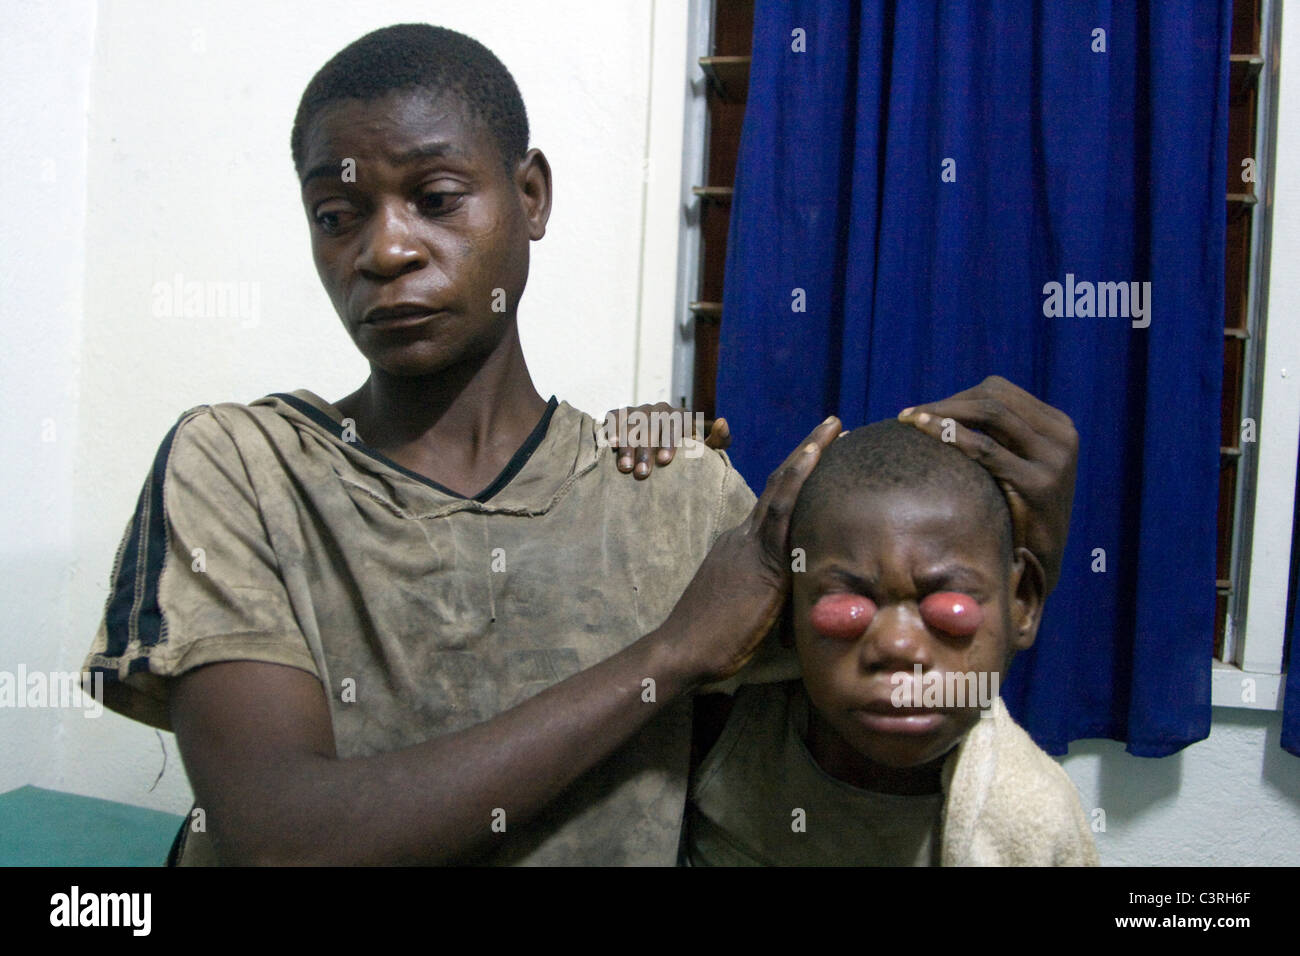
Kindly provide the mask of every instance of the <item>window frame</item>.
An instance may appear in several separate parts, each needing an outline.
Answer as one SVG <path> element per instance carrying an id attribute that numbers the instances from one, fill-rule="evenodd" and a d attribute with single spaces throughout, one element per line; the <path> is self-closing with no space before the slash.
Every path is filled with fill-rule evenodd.
<path id="1" fill-rule="evenodd" d="M 1300 314 L 1300 279 L 1271 273 L 1270 261 L 1300 262 L 1300 159 L 1282 174 L 1283 190 L 1275 187 L 1276 156 L 1300 157 L 1300 70 L 1285 78 L 1280 72 L 1280 50 L 1285 47 L 1300 57 L 1300 19 L 1284 24 L 1278 0 L 1265 0 L 1260 11 L 1260 50 L 1265 55 L 1259 82 L 1255 149 L 1258 204 L 1252 212 L 1251 237 L 1252 259 L 1247 304 L 1254 356 L 1248 356 L 1242 410 L 1257 421 L 1256 442 L 1243 444 L 1235 500 L 1237 534 L 1232 559 L 1235 596 L 1227 617 L 1223 661 L 1210 656 L 1212 707 L 1280 711 L 1285 683 L 1285 647 L 1298 452 L 1300 448 L 1300 323 L 1286 317 Z M 714 0 L 687 0 L 684 124 L 680 140 L 655 154 L 670 158 L 680 142 L 679 212 L 674 250 L 677 254 L 670 392 L 670 402 L 694 409 L 695 317 L 689 306 L 700 285 L 703 199 L 691 193 L 692 186 L 707 181 L 709 149 L 707 83 L 698 66 L 699 58 L 713 54 Z"/>
<path id="2" fill-rule="evenodd" d="M 1300 281 L 1270 270 L 1271 260 L 1300 262 L 1300 175 L 1277 189 L 1276 156 L 1300 157 L 1300 73 L 1280 74 L 1280 49 L 1300 50 L 1300 20 L 1282 21 L 1280 4 L 1266 0 L 1261 13 L 1261 49 L 1266 57 L 1259 87 L 1259 118 L 1256 135 L 1256 187 L 1262 194 L 1251 229 L 1255 258 L 1248 295 L 1256 348 L 1253 368 L 1248 369 L 1245 410 L 1258 409 L 1256 442 L 1243 445 L 1243 463 L 1248 468 L 1239 484 L 1238 517 L 1249 530 L 1234 558 L 1235 575 L 1246 598 L 1228 617 L 1230 631 L 1225 646 L 1225 661 L 1212 661 L 1212 705 L 1218 707 L 1280 711 L 1283 701 L 1285 665 L 1283 658 L 1286 631 L 1298 452 L 1300 448 L 1300 323 L 1288 318 L 1300 312 Z M 1288 172 L 1300 173 L 1300 163 L 1294 163 Z"/>

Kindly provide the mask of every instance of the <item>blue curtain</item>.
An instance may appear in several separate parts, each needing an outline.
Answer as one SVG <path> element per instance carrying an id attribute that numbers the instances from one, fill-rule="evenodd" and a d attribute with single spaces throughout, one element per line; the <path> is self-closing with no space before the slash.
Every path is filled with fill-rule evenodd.
<path id="1" fill-rule="evenodd" d="M 1215 545 L 1223 321 L 1229 0 L 1164 3 L 953 0 L 940 4 L 852 0 L 756 0 L 752 72 L 731 219 L 718 381 L 718 408 L 735 430 L 734 459 L 756 488 L 812 425 L 833 411 L 852 427 L 971 386 L 989 374 L 1001 374 L 1071 415 L 1081 435 L 1079 475 L 1066 565 L 1033 651 L 1019 658 L 1003 689 L 1009 708 L 1047 751 L 1062 754 L 1071 740 L 1096 736 L 1124 740 L 1132 754 L 1163 757 L 1209 734 L 1210 670 L 1215 614 Z M 1102 548 L 1106 570 L 1092 569 Z"/>
<path id="2" fill-rule="evenodd" d="M 1293 755 L 1300 756 L 1300 653 L 1297 649 L 1297 605 L 1300 600 L 1300 508 L 1293 513 L 1293 529 L 1291 559 L 1291 580 L 1288 597 L 1286 646 L 1284 650 L 1284 660 L 1289 660 L 1286 670 L 1284 689 L 1281 746 Z M 1300 460 L 1297 464 L 1297 485 L 1295 501 L 1300 502 Z"/>

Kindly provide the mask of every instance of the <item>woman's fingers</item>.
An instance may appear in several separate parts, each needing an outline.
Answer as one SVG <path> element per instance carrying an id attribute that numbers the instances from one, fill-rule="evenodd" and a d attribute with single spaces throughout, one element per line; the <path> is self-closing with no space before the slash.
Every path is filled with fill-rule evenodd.
<path id="1" fill-rule="evenodd" d="M 719 450 L 724 450 L 731 446 L 731 431 L 725 418 L 719 417 L 714 422 L 705 440 L 706 447 Z"/>
<path id="2" fill-rule="evenodd" d="M 787 537 L 789 518 L 802 485 L 825 450 L 840 432 L 841 424 L 838 418 L 831 416 L 811 432 L 770 475 L 763 492 L 756 503 L 750 517 L 750 531 L 760 537 L 769 558 L 784 563 L 784 553 Z"/>
<path id="3" fill-rule="evenodd" d="M 655 404 L 611 410 L 606 415 L 604 429 L 605 443 L 616 450 L 616 465 L 622 473 L 631 473 L 638 480 L 648 477 L 656 465 L 663 466 L 672 463 L 680 446 L 690 447 L 692 442 L 699 442 L 709 448 L 723 450 L 731 445 L 731 432 L 725 418 L 717 418 L 705 436 L 698 425 L 702 417 L 662 402 Z M 688 450 L 688 457 L 697 457 Z"/>
<path id="4" fill-rule="evenodd" d="M 1078 455 L 1078 435 L 1069 417 L 1003 379 L 995 377 L 949 398 L 904 410 L 898 417 L 930 435 L 950 443 L 986 468 L 1003 488 L 1011 508 L 1017 542 L 1025 544 L 1038 556 L 1052 587 L 1057 579 L 1068 533 Z"/>

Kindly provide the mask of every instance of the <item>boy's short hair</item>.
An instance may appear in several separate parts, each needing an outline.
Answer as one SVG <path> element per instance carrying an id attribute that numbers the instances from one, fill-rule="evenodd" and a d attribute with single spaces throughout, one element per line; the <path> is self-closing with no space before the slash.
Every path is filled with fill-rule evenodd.
<path id="1" fill-rule="evenodd" d="M 984 508 L 990 520 L 990 530 L 998 534 L 1001 549 L 1010 563 L 1014 542 L 1010 509 L 992 474 L 953 445 L 934 438 L 897 419 L 886 419 L 851 431 L 831 444 L 802 486 L 789 523 L 791 542 L 813 514 L 827 506 L 833 507 L 847 496 L 859 496 L 877 491 L 941 489 L 954 492 Z"/>
<path id="2" fill-rule="evenodd" d="M 326 105 L 344 99 L 374 100 L 396 90 L 424 90 L 434 95 L 451 92 L 487 127 L 508 169 L 528 150 L 529 128 L 523 100 L 515 81 L 502 62 L 481 43 L 456 31 L 426 24 L 401 24 L 378 29 L 356 40 L 331 58 L 313 77 L 300 100 L 291 135 L 291 152 L 296 170 L 301 174 L 305 157 L 305 135 L 312 118 Z"/>

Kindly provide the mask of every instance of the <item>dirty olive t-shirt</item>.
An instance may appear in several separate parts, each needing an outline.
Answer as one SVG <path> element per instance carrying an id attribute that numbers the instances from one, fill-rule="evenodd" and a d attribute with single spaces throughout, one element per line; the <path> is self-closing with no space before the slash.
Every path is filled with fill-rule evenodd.
<path id="1" fill-rule="evenodd" d="M 944 795 L 906 796 L 866 791 L 834 778 L 818 765 L 805 743 L 812 708 L 801 681 L 745 686 L 736 693 L 734 706 L 722 732 L 693 777 L 687 813 L 686 861 L 695 866 L 813 865 L 818 866 L 937 866 Z"/>
<path id="2" fill-rule="evenodd" d="M 368 449 L 335 407 L 306 390 L 241 404 L 201 406 L 185 413 L 162 443 L 118 552 L 105 616 L 85 666 L 120 684 L 109 705 L 129 716 L 168 730 L 169 679 L 208 662 L 250 660 L 294 666 L 317 676 L 325 690 L 340 759 L 395 750 L 482 722 L 621 650 L 663 622 L 718 535 L 743 520 L 755 498 L 722 452 L 678 458 L 644 482 L 617 471 L 615 455 L 598 446 L 594 419 L 556 399 L 501 476 L 474 499 L 460 496 Z M 673 864 L 676 855 L 688 770 L 690 700 L 671 706 L 532 821 L 507 825 L 476 863 Z M 181 863 L 216 862 L 206 834 L 187 832 Z"/>

